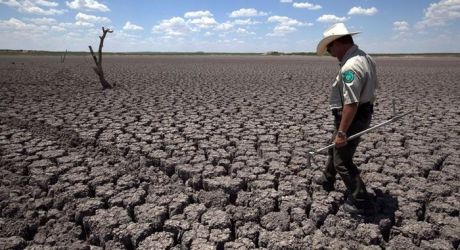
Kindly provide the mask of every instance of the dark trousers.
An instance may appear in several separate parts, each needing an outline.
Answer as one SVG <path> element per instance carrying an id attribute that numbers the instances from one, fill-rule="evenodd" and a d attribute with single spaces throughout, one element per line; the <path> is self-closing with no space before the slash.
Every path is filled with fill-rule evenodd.
<path id="1" fill-rule="evenodd" d="M 357 138 L 347 142 L 346 146 L 339 148 L 332 147 L 329 151 L 326 169 L 324 173 L 329 182 L 334 183 L 337 172 L 341 177 L 353 201 L 358 205 L 363 204 L 369 201 L 369 197 L 365 185 L 362 180 L 357 166 L 353 162 L 353 157 L 361 138 Z M 360 106 L 354 119 L 347 132 L 348 137 L 361 131 L 369 128 L 373 111 L 372 106 L 368 107 L 369 106 L 362 107 Z M 335 114 L 335 131 L 332 138 L 332 142 L 334 140 L 340 124 L 341 118 L 340 114 Z"/>

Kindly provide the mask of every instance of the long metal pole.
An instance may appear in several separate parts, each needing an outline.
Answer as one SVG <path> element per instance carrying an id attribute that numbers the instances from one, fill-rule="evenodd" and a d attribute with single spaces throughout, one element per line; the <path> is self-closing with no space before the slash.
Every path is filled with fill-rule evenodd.
<path id="1" fill-rule="evenodd" d="M 411 110 L 407 112 L 400 115 L 395 116 L 392 118 L 386 121 L 369 128 L 353 135 L 347 138 L 347 141 L 349 141 L 361 136 L 387 124 L 395 121 L 417 110 Z M 311 156 L 318 153 L 333 147 L 335 146 L 335 144 L 331 144 L 327 146 L 326 146 L 315 151 L 313 151 L 309 152 L 310 157 Z"/>

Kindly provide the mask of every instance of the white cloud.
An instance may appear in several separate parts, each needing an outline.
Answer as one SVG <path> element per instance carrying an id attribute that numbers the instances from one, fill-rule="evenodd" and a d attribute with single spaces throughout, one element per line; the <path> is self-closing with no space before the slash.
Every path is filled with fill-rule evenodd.
<path id="1" fill-rule="evenodd" d="M 295 25 L 299 25 L 302 23 L 294 19 L 284 16 L 271 16 L 266 20 L 269 22 L 277 22 L 283 25 L 290 25 L 288 26 Z"/>
<path id="2" fill-rule="evenodd" d="M 71 2 L 68 2 L 66 1 L 67 6 L 72 9 L 79 10 L 94 10 L 96 11 L 107 12 L 111 10 L 105 5 L 98 2 L 94 0 L 75 0 Z"/>
<path id="3" fill-rule="evenodd" d="M 317 19 L 318 22 L 329 23 L 343 22 L 349 19 L 346 17 L 339 17 L 334 15 L 328 14 L 326 14 L 321 16 Z"/>
<path id="4" fill-rule="evenodd" d="M 46 7 L 56 7 L 60 4 L 59 3 L 50 1 L 48 0 L 0 0 L 0 3 L 4 4 L 8 6 L 17 8 L 26 7 L 36 6 L 38 5 Z"/>
<path id="5" fill-rule="evenodd" d="M 11 18 L 8 20 L 0 20 L 0 29 L 4 29 L 23 30 L 31 30 L 36 28 L 36 26 L 31 24 L 28 24 L 22 21 L 15 18 Z"/>
<path id="6" fill-rule="evenodd" d="M 247 31 L 249 26 L 252 25 L 260 24 L 261 22 L 256 21 L 251 19 L 252 18 L 248 18 L 246 19 L 236 19 L 231 21 L 227 21 L 223 23 L 220 23 L 215 26 L 214 25 L 214 30 L 218 31 L 222 31 L 226 33 L 230 32 L 234 32 L 240 34 L 250 34 L 252 35 L 256 33 Z"/>
<path id="7" fill-rule="evenodd" d="M 128 42 L 132 42 L 141 38 L 141 36 L 125 32 L 122 29 L 121 31 L 114 33 L 113 34 L 113 38 L 118 40 L 119 41 Z"/>
<path id="8" fill-rule="evenodd" d="M 55 9 L 53 8 L 45 9 L 42 7 L 54 7 L 58 6 L 58 3 L 44 0 L 0 0 L 0 4 L 4 4 L 10 7 L 12 7 L 16 9 L 20 12 L 25 13 L 41 15 L 53 15 L 62 14 L 66 11 L 62 10 Z"/>
<path id="9" fill-rule="evenodd" d="M 290 3 L 294 0 L 280 0 L 281 3 Z"/>
<path id="10" fill-rule="evenodd" d="M 404 32 L 409 30 L 409 24 L 405 21 L 397 21 L 393 22 L 393 28 L 395 31 Z"/>
<path id="11" fill-rule="evenodd" d="M 0 3 L 4 4 L 10 7 L 14 7 L 17 8 L 21 6 L 21 4 L 16 1 L 18 0 L 0 0 Z"/>
<path id="12" fill-rule="evenodd" d="M 235 31 L 238 33 L 247 33 L 247 30 L 243 28 L 239 28 Z"/>
<path id="13" fill-rule="evenodd" d="M 206 10 L 207 11 L 202 11 L 186 12 L 184 15 L 185 18 L 195 18 L 208 17 L 212 17 L 213 15 L 210 11 Z"/>
<path id="14" fill-rule="evenodd" d="M 459 19 L 460 17 L 460 0 L 442 0 L 437 3 L 432 3 L 428 8 L 424 10 L 425 15 L 422 21 L 417 24 L 417 28 L 423 29 L 423 28 L 435 26 L 442 26 L 447 25 L 448 22 L 452 20 Z"/>
<path id="15" fill-rule="evenodd" d="M 57 7 L 59 4 L 57 2 L 53 2 L 46 0 L 35 0 L 35 2 L 38 6 L 39 5 L 47 7 Z"/>
<path id="16" fill-rule="evenodd" d="M 60 32 L 65 31 L 66 31 L 66 29 L 60 26 L 54 25 L 52 27 L 51 25 L 51 30 Z"/>
<path id="17" fill-rule="evenodd" d="M 366 15 L 370 16 L 374 15 L 378 12 L 377 8 L 373 7 L 366 9 L 359 6 L 357 7 L 353 7 L 349 10 L 348 15 Z"/>
<path id="18" fill-rule="evenodd" d="M 198 10 L 200 11 L 185 12 L 184 17 L 188 19 L 185 21 L 187 26 L 194 26 L 198 28 L 202 28 L 204 29 L 211 28 L 219 24 L 218 23 L 212 16 L 214 15 L 209 11 L 207 10 Z"/>
<path id="19" fill-rule="evenodd" d="M 254 35 L 257 33 L 253 32 L 250 32 L 246 29 L 242 28 L 238 28 L 236 31 L 236 33 L 246 35 Z"/>
<path id="20" fill-rule="evenodd" d="M 145 29 L 141 26 L 133 24 L 129 21 L 127 21 L 123 28 L 123 30 L 142 30 Z"/>
<path id="21" fill-rule="evenodd" d="M 229 22 L 225 22 L 225 23 L 218 24 L 215 28 L 215 30 L 222 31 L 227 31 L 233 28 L 234 26 L 235 25 Z"/>
<path id="22" fill-rule="evenodd" d="M 268 22 L 273 22 L 277 23 L 277 24 L 272 33 L 266 34 L 269 36 L 283 36 L 287 34 L 292 32 L 297 31 L 296 25 L 297 27 L 302 26 L 311 26 L 314 24 L 310 23 L 303 23 L 295 19 L 290 18 L 285 16 L 272 16 L 267 19 Z"/>
<path id="23" fill-rule="evenodd" d="M 56 19 L 52 18 L 48 18 L 45 17 L 41 18 L 30 18 L 24 19 L 38 25 L 52 25 L 57 23 Z"/>
<path id="24" fill-rule="evenodd" d="M 29 6 L 31 7 L 27 7 L 21 10 L 21 12 L 32 13 L 30 14 L 47 15 L 54 15 L 63 14 L 64 12 L 64 10 L 50 9 L 46 10 L 37 6 Z"/>
<path id="25" fill-rule="evenodd" d="M 110 19 L 106 17 L 101 17 L 92 15 L 88 15 L 80 12 L 75 16 L 76 23 L 75 24 L 79 26 L 83 26 L 90 27 L 94 26 L 94 24 L 101 23 L 108 23 L 112 21 Z"/>
<path id="26" fill-rule="evenodd" d="M 62 31 L 69 30 L 67 29 L 73 30 L 81 28 L 82 25 L 78 25 L 77 23 L 61 23 L 51 26 L 51 29 L 58 31 Z M 89 26 L 93 26 L 91 25 L 86 25 Z"/>
<path id="27" fill-rule="evenodd" d="M 247 19 L 235 19 L 234 21 L 230 22 L 235 25 L 252 25 L 259 24 L 260 22 L 252 20 L 249 18 Z"/>
<path id="28" fill-rule="evenodd" d="M 155 33 L 162 33 L 166 34 L 166 37 L 182 36 L 192 31 L 194 31 L 184 19 L 180 17 L 173 17 L 170 19 L 166 19 L 161 21 L 159 25 L 155 25 L 151 30 Z"/>
<path id="29" fill-rule="evenodd" d="M 293 7 L 296 8 L 306 9 L 313 10 L 317 10 L 322 8 L 322 6 L 309 3 L 310 2 L 304 2 L 300 3 L 296 2 L 294 4 L 293 2 Z"/>
<path id="30" fill-rule="evenodd" d="M 296 31 L 298 30 L 294 27 L 290 26 L 276 26 L 273 31 L 275 32 L 269 34 L 269 35 L 276 36 L 283 36 L 284 34 Z"/>
<path id="31" fill-rule="evenodd" d="M 234 45 L 235 43 L 244 44 L 245 42 L 240 40 L 236 38 L 232 38 L 234 39 L 228 39 L 220 40 L 216 41 L 219 43 L 228 44 Z"/>
<path id="32" fill-rule="evenodd" d="M 203 17 L 195 19 L 191 19 L 186 22 L 188 22 L 199 27 L 200 28 L 209 28 L 213 26 L 218 24 L 215 19 L 211 17 L 203 16 Z"/>
<path id="33" fill-rule="evenodd" d="M 268 15 L 268 13 L 260 11 L 255 10 L 257 9 L 251 8 L 243 8 L 232 12 L 230 15 L 230 17 L 234 18 L 241 17 L 245 17 L 260 16 L 264 16 Z"/>

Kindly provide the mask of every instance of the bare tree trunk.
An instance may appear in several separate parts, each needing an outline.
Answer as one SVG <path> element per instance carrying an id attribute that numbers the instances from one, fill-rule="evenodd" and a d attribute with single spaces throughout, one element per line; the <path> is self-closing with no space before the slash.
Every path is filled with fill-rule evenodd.
<path id="1" fill-rule="evenodd" d="M 66 58 L 67 52 L 67 48 L 63 56 L 61 56 L 61 63 L 64 63 Z"/>
<path id="2" fill-rule="evenodd" d="M 102 27 L 103 35 L 99 36 L 100 40 L 99 48 L 98 53 L 98 58 L 96 58 L 96 57 L 93 50 L 91 46 L 89 46 L 90 51 L 96 65 L 97 66 L 93 68 L 95 72 L 98 76 L 103 89 L 112 88 L 112 85 L 106 81 L 104 75 L 102 67 L 102 53 L 103 43 L 107 33 L 112 33 L 113 31 L 109 29 L 104 29 L 106 28 Z"/>

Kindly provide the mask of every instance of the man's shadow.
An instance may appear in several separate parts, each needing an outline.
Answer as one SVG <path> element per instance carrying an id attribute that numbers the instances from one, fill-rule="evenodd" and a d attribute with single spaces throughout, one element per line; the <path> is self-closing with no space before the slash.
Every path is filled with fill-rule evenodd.
<path id="1" fill-rule="evenodd" d="M 395 213 L 399 208 L 398 200 L 387 192 L 383 192 L 379 189 L 374 189 L 375 195 L 374 199 L 375 209 L 375 213 L 363 216 L 364 215 L 352 215 L 352 218 L 364 220 L 365 223 L 370 223 L 378 225 L 381 232 L 384 240 L 388 242 L 390 235 L 390 231 L 394 224 L 395 226 Z"/>

